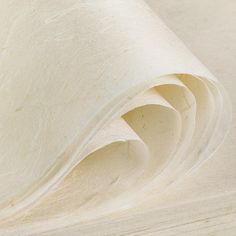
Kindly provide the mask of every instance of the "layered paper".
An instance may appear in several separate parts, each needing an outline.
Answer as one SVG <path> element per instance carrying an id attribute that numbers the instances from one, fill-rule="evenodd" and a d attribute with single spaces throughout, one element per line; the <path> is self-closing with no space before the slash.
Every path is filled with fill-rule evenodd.
<path id="1" fill-rule="evenodd" d="M 1 36 L 0 73 L 0 123 L 1 127 L 0 148 L 0 216 L 2 228 L 12 232 L 16 229 L 23 232 L 44 231 L 99 217 L 133 207 L 160 196 L 166 189 L 181 178 L 187 178 L 189 173 L 209 158 L 222 141 L 227 131 L 231 117 L 229 103 L 224 90 L 217 80 L 191 53 L 162 22 L 142 0 L 124 0 L 110 1 L 106 0 L 90 1 L 75 0 L 67 1 L 54 0 L 50 1 L 1 1 L 0 11 Z"/>

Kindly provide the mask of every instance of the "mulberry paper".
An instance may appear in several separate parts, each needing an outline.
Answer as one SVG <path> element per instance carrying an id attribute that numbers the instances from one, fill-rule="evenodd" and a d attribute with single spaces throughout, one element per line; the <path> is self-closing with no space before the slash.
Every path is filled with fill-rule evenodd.
<path id="1" fill-rule="evenodd" d="M 1 18 L 0 91 L 0 121 L 1 127 L 0 150 L 0 217 L 2 227 L 10 230 L 20 229 L 25 233 L 39 229 L 45 231 L 131 208 L 159 196 L 171 185 L 182 178 L 188 178 L 187 174 L 208 159 L 222 141 L 228 129 L 231 117 L 229 102 L 224 90 L 217 80 L 176 37 L 144 2 L 138 0 L 58 1 L 2 1 L 0 11 Z"/>

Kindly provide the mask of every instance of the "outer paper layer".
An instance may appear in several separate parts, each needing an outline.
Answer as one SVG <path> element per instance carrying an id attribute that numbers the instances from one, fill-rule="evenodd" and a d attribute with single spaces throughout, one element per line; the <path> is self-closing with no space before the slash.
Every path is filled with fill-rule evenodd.
<path id="1" fill-rule="evenodd" d="M 168 29 L 143 1 L 132 0 L 66 1 L 12 1 L 0 1 L 2 45 L 0 60 L 0 123 L 1 127 L 0 150 L 0 216 L 6 226 L 44 224 L 49 228 L 56 224 L 65 225 L 75 220 L 88 218 L 134 206 L 154 195 L 160 194 L 164 189 L 207 159 L 220 143 L 226 132 L 230 117 L 229 107 L 225 92 L 214 77 L 185 47 Z M 18 221 L 11 222 L 8 217 L 18 216 Z"/>

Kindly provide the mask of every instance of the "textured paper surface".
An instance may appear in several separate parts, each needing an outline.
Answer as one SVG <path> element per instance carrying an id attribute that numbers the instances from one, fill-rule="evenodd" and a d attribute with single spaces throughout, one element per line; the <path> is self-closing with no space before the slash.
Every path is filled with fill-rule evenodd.
<path id="1" fill-rule="evenodd" d="M 12 16 L 4 23 L 2 33 L 4 37 L 1 58 L 2 68 L 1 72 L 2 119 L 1 157 L 3 161 L 1 186 L 2 219 L 7 221 L 3 227 L 17 227 L 29 230 L 34 227 L 43 230 L 66 225 L 78 220 L 93 218 L 103 214 L 129 208 L 149 198 L 156 197 L 171 184 L 208 158 L 220 143 L 226 132 L 230 119 L 229 105 L 224 91 L 213 76 L 198 61 L 142 1 L 99 1 L 95 3 L 91 1 L 51 2 L 37 1 L 30 4 L 26 1 L 18 5 L 2 1 L 2 11 Z M 9 222 L 9 217 L 14 215 L 17 219 Z"/>

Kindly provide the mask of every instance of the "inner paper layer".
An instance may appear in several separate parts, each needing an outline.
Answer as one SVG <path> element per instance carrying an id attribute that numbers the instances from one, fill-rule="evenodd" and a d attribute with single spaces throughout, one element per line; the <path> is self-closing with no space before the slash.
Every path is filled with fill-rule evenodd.
<path id="1" fill-rule="evenodd" d="M 0 21 L 3 37 L 0 59 L 0 124 L 1 128 L 0 145 L 0 218 L 5 226 L 31 227 L 42 223 L 51 228 L 55 222 L 65 225 L 81 219 L 89 218 L 131 207 L 148 200 L 148 196 L 154 193 L 158 196 L 164 189 L 207 159 L 218 146 L 226 133 L 230 118 L 229 105 L 224 91 L 217 81 L 166 27 L 144 2 L 139 0 L 95 1 L 72 0 L 68 1 L 11 1 L 1 0 L 0 16 L 4 19 Z M 9 220 L 14 216 L 18 219 L 13 221 Z"/>

